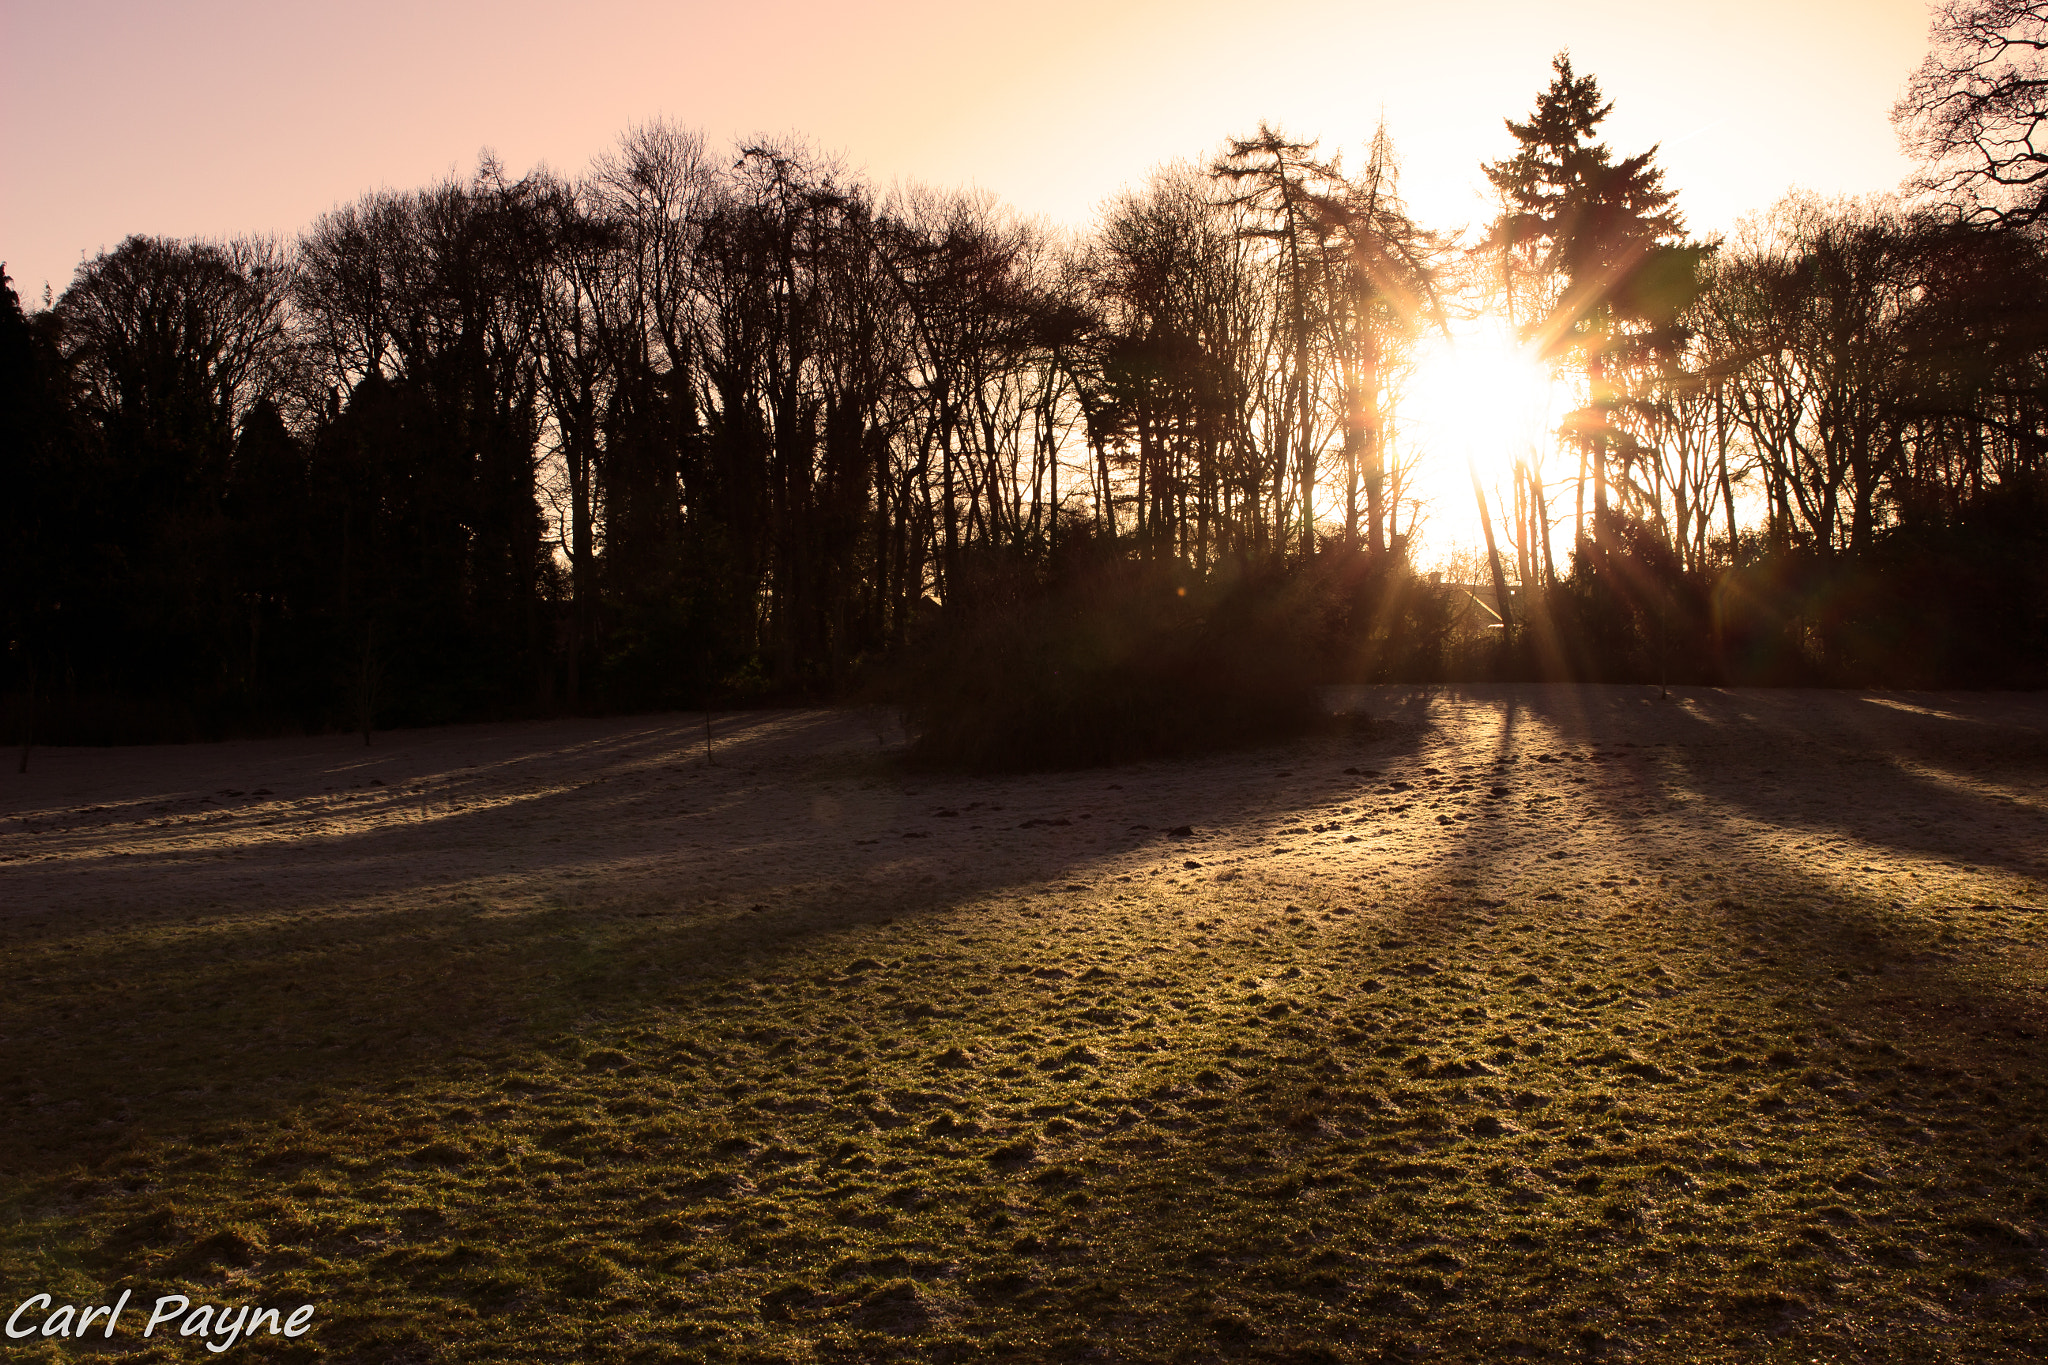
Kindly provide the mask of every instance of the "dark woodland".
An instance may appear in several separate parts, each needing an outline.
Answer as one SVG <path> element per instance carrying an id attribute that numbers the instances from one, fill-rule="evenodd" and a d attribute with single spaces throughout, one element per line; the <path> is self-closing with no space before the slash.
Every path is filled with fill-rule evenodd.
<path id="1" fill-rule="evenodd" d="M 1399 198 L 1396 151 L 1382 134 L 1355 165 L 1263 125 L 1207 163 L 1167 166 L 1071 238 L 972 194 L 881 193 L 826 155 L 788 141 L 718 151 L 673 125 L 638 127 L 579 178 L 500 169 L 340 207 L 290 241 L 129 239 L 88 261 L 46 308 L 0 299 L 6 720 L 13 742 L 101 743 L 430 724 L 475 718 L 871 695 L 903 697 L 937 754 L 974 762 L 1026 761 L 970 714 L 1033 721 L 1079 758 L 1163 752 L 1182 732 L 1249 733 L 1292 713 L 1309 682 L 1506 677 L 1893 686 L 2039 686 L 2048 681 L 2048 263 L 2041 158 L 2026 141 L 2029 61 L 2042 6 L 1959 6 L 1894 117 L 1929 169 L 1918 194 L 1876 203 L 1793 198 L 1734 238 L 1693 239 L 1651 151 L 1623 156 L 1600 139 L 1606 100 L 1563 56 L 1490 176 L 1500 216 L 1459 239 L 1415 223 Z M 1489 553 L 1466 574 L 1419 574 L 1408 557 L 1420 450 L 1402 440 L 1401 398 L 1418 346 L 1465 310 L 1504 310 L 1584 396 L 1561 432 L 1573 469 L 1481 490 Z"/>

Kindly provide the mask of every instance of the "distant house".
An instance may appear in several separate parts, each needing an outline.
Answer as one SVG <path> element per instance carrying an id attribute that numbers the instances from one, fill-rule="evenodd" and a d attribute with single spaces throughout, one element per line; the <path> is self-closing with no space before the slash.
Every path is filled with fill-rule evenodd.
<path id="1" fill-rule="evenodd" d="M 1444 582 L 1442 575 L 1432 573 L 1431 582 L 1450 588 L 1454 596 L 1453 609 L 1457 614 L 1457 625 L 1467 629 L 1486 629 L 1499 628 L 1503 625 L 1498 596 L 1491 582 L 1476 583 Z M 1508 592 L 1510 612 L 1519 609 L 1521 593 L 1511 586 Z"/>

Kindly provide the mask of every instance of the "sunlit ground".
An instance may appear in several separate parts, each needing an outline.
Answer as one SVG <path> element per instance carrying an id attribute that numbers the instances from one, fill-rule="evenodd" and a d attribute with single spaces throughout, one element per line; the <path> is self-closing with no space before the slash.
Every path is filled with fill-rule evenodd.
<path id="1" fill-rule="evenodd" d="M 855 713 L 775 713 L 724 721 L 708 766 L 697 717 L 462 728 L 379 737 L 37 754 L 36 772 L 0 786 L 0 882 L 10 979 L 0 1002 L 1 1285 L 100 1303 L 115 1290 L 319 1307 L 312 1336 L 235 1346 L 247 1358 L 450 1360 L 2034 1360 L 2047 1349 L 2048 1092 L 2041 985 L 2048 962 L 2048 704 L 2036 697 L 1746 692 L 1537 687 L 1359 694 L 1376 727 L 1188 762 L 1003 780 L 904 776 L 888 758 L 896 733 Z M 74 1360 L 82 1347 L 10 1342 L 9 1359 Z"/>

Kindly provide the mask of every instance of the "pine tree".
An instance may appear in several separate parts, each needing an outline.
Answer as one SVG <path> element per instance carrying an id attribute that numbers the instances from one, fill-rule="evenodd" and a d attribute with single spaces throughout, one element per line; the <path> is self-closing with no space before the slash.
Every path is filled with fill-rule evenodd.
<path id="1" fill-rule="evenodd" d="M 1684 224 L 1653 160 L 1657 148 L 1617 161 L 1608 147 L 1592 138 L 1611 110 L 1592 75 L 1575 76 L 1567 53 L 1553 59 L 1554 78 L 1527 122 L 1505 121 L 1519 148 L 1513 157 L 1483 167 L 1503 203 L 1483 247 L 1500 253 L 1510 310 L 1546 357 L 1577 356 L 1587 368 L 1587 404 L 1574 422 L 1581 451 L 1577 518 L 1582 529 L 1587 462 L 1594 482 L 1596 536 L 1607 509 L 1607 428 L 1617 396 L 1610 378 L 1614 357 L 1631 342 L 1628 333 L 1669 321 L 1686 303 L 1699 251 L 1679 246 Z"/>

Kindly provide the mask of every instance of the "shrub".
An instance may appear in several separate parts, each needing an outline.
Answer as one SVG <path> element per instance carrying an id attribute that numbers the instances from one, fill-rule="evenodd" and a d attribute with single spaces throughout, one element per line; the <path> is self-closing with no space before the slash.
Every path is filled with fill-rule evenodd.
<path id="1" fill-rule="evenodd" d="M 1084 766 L 1176 754 L 1264 739 L 1301 728 L 1318 716 L 1315 597 L 1283 569 L 1232 573 L 1205 584 L 1176 566 L 1077 552 L 1047 581 L 1020 559 L 984 558 L 963 565 L 955 579 L 953 601 L 913 649 L 902 697 L 916 756 L 923 761 L 979 769 L 1021 769 Z"/>

